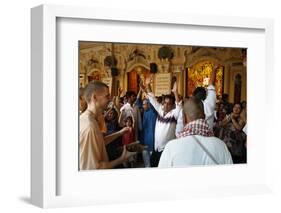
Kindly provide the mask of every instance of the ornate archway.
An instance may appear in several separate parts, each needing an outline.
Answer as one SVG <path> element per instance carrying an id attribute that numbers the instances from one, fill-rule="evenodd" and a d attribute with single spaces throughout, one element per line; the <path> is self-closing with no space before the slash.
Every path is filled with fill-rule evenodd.
<path id="1" fill-rule="evenodd" d="M 215 63 L 214 60 L 201 60 L 195 64 L 187 69 L 186 77 L 187 75 L 186 84 L 186 94 L 190 97 L 192 94 L 195 88 L 198 87 L 202 86 L 203 87 L 207 87 L 209 83 L 210 77 Z M 216 94 L 218 95 L 222 95 L 223 93 L 224 79 L 224 68 L 222 65 L 217 72 L 216 77 Z"/>
<path id="2" fill-rule="evenodd" d="M 147 76 L 148 75 L 150 74 L 150 70 L 145 66 L 139 64 L 135 66 L 132 69 L 127 72 L 127 91 L 135 91 L 133 92 L 138 93 L 139 89 L 139 84 L 141 80 L 143 81 Z"/>

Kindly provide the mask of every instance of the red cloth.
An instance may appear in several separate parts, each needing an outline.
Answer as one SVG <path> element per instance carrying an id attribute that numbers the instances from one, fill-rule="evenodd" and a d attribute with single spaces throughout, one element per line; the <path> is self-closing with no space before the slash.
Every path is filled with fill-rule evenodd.
<path id="1" fill-rule="evenodd" d="M 129 144 L 133 142 L 135 142 L 135 131 L 132 127 L 131 130 L 124 133 L 122 137 L 122 144 L 125 145 Z"/>
<path id="2" fill-rule="evenodd" d="M 202 119 L 198 119 L 198 120 L 193 121 L 189 123 L 186 125 L 181 133 L 179 133 L 178 138 L 183 137 L 185 137 L 191 135 L 199 135 L 203 136 L 208 137 L 214 136 L 214 134 L 212 130 L 210 128 L 206 120 Z"/>

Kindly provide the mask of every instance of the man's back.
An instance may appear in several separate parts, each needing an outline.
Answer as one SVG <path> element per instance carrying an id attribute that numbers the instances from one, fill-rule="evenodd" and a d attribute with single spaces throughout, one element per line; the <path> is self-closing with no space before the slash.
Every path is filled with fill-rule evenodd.
<path id="1" fill-rule="evenodd" d="M 223 141 L 218 138 L 214 137 L 207 137 L 196 135 L 198 136 L 188 136 L 173 140 L 169 141 L 165 148 L 163 152 L 159 163 L 159 167 L 165 168 L 170 167 L 183 167 L 193 165 L 210 165 L 215 163 L 202 148 L 196 141 L 194 137 L 196 137 L 201 143 L 212 155 L 219 164 L 232 164 L 232 159 L 230 154 L 226 146 Z"/>

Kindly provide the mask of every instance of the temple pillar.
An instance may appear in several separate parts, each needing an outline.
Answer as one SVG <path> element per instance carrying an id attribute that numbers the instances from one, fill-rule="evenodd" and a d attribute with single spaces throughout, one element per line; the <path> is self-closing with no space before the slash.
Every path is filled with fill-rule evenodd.
<path id="1" fill-rule="evenodd" d="M 224 70 L 224 92 L 222 93 L 230 94 L 230 64 L 226 64 Z"/>

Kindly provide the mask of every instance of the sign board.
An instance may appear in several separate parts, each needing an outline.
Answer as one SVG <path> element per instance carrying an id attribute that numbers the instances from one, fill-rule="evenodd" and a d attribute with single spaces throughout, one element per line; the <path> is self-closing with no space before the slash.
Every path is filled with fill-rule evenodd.
<path id="1" fill-rule="evenodd" d="M 171 93 L 171 89 L 172 75 L 171 73 L 157 73 L 159 74 L 155 74 L 155 96 L 161 96 L 163 94 L 169 94 Z"/>

